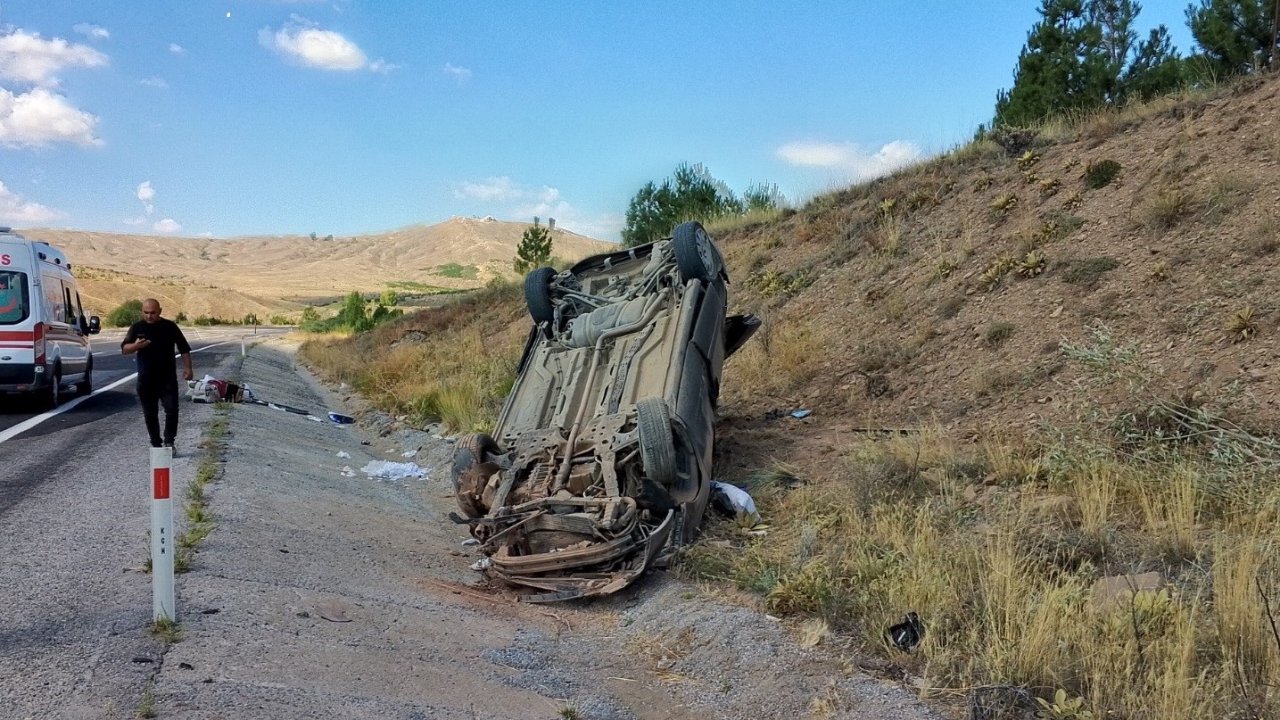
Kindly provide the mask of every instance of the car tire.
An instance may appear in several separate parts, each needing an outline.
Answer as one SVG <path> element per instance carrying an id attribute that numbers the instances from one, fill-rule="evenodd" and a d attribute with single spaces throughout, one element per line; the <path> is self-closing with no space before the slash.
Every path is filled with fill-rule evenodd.
<path id="1" fill-rule="evenodd" d="M 676 480 L 676 454 L 669 413 L 666 402 L 661 398 L 648 398 L 638 402 L 636 406 L 641 461 L 645 476 L 662 487 L 670 487 Z"/>
<path id="2" fill-rule="evenodd" d="M 540 267 L 525 275 L 524 294 L 528 310 L 535 323 L 551 322 L 554 317 L 554 308 L 551 298 L 550 283 L 552 278 L 556 275 L 556 271 L 550 267 Z"/>
<path id="3" fill-rule="evenodd" d="M 92 378 L 93 366 L 92 357 L 91 355 L 86 368 L 84 378 L 76 384 L 76 389 L 79 396 L 86 396 L 92 393 Z"/>
<path id="4" fill-rule="evenodd" d="M 61 403 L 62 381 L 61 366 L 55 366 L 53 370 L 51 383 L 43 392 L 42 405 L 49 410 L 56 409 Z"/>
<path id="5" fill-rule="evenodd" d="M 483 487 L 473 488 L 463 488 L 465 477 L 478 465 L 492 461 L 488 456 L 500 454 L 501 450 L 495 441 L 487 434 L 467 434 L 459 438 L 455 445 L 451 478 L 459 508 L 467 518 L 481 518 L 487 513 L 478 496 Z"/>
<path id="6" fill-rule="evenodd" d="M 700 223 L 693 220 L 677 226 L 673 232 L 672 241 L 676 262 L 682 279 L 686 282 L 693 280 L 708 282 L 720 275 L 720 265 L 717 253 L 708 234 Z"/>

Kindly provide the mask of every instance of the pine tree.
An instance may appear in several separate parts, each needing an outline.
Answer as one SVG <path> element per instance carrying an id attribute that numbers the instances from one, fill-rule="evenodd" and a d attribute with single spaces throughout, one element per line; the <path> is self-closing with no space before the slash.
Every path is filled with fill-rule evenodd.
<path id="1" fill-rule="evenodd" d="M 514 266 L 515 272 L 523 274 L 549 263 L 552 251 L 552 237 L 549 229 L 540 225 L 540 219 L 535 216 L 533 225 L 525 230 L 518 246 Z"/>
<path id="2" fill-rule="evenodd" d="M 1021 127 L 1069 110 L 1098 104 L 1097 100 L 1088 97 L 1089 85 L 1085 67 L 1087 57 L 1096 65 L 1103 61 L 1103 54 L 1097 51 L 1101 41 L 1098 26 L 1086 18 L 1084 0 L 1043 0 L 1039 11 L 1042 18 L 1031 30 L 1019 57 L 1013 88 L 1000 92 L 997 99 L 995 125 Z"/>
<path id="3" fill-rule="evenodd" d="M 691 220 L 706 222 L 728 216 L 741 215 L 746 209 L 743 203 L 725 183 L 717 179 L 702 165 L 680 164 L 672 175 L 660 184 L 647 183 L 633 196 L 626 213 L 626 224 L 622 232 L 623 245 L 629 247 L 656 241 L 669 234 L 677 224 Z"/>
<path id="4" fill-rule="evenodd" d="M 1013 87 L 998 94 L 994 126 L 1026 127 L 1046 118 L 1076 110 L 1088 110 L 1106 105 L 1114 105 L 1133 97 L 1147 97 L 1174 89 L 1183 81 L 1183 67 L 1163 25 L 1154 29 L 1147 40 L 1138 43 L 1134 23 L 1142 7 L 1133 0 L 1042 0 L 1040 21 L 1034 25 L 1019 57 Z"/>
<path id="5" fill-rule="evenodd" d="M 1188 25 L 1202 51 L 1202 55 L 1218 76 L 1226 76 L 1253 73 L 1271 65 L 1277 53 L 1276 36 L 1277 0 L 1200 0 L 1199 6 L 1192 5 L 1187 8 Z"/>

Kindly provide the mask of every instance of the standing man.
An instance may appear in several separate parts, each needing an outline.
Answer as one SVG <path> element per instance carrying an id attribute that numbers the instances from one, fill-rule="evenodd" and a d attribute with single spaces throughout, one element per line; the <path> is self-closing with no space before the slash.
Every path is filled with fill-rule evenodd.
<path id="1" fill-rule="evenodd" d="M 183 361 L 183 378 L 188 381 L 193 379 L 191 348 L 177 324 L 160 316 L 161 307 L 157 299 L 146 299 L 142 305 L 143 320 L 131 325 L 121 345 L 123 355 L 137 354 L 137 392 L 143 407 L 144 418 L 152 447 L 173 447 L 177 429 L 179 396 L 176 375 L 175 354 L 180 353 Z M 159 404 L 164 406 L 165 416 L 164 434 L 161 438 L 159 423 Z"/>

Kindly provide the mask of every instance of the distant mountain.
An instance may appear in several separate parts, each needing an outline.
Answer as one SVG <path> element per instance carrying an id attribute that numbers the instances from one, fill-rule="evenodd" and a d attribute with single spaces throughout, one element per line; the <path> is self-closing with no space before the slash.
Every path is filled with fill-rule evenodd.
<path id="1" fill-rule="evenodd" d="M 412 226 L 379 234 L 314 240 L 306 236 L 264 236 L 217 239 L 139 235 L 56 229 L 21 230 L 23 235 L 52 243 L 64 250 L 74 266 L 85 268 L 84 301 L 100 313 L 110 310 L 122 300 L 143 295 L 159 295 L 169 316 L 183 310 L 189 315 L 209 314 L 227 318 L 297 310 L 305 303 L 353 291 L 374 292 L 389 289 L 423 291 L 433 288 L 462 289 L 482 285 L 494 277 L 515 277 L 511 267 L 517 245 L 528 223 L 456 217 L 438 224 Z M 609 250 L 618 246 L 558 228 L 553 231 L 553 252 L 557 258 L 574 259 Z"/>

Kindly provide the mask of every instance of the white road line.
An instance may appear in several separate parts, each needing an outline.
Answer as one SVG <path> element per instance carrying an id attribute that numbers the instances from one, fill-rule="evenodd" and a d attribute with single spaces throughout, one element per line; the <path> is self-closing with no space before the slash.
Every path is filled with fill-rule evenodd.
<path id="1" fill-rule="evenodd" d="M 31 418 L 0 433 L 0 443 L 5 442 L 20 434 L 29 430 L 58 415 L 73 409 L 83 402 L 102 393 L 107 392 L 135 378 L 138 373 L 135 372 L 93 392 L 87 396 L 81 396 L 42 414 Z M 192 350 L 192 354 L 211 348 L 230 343 L 232 341 L 224 341 Z"/>

